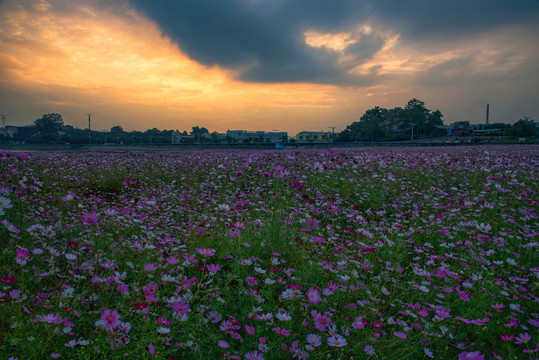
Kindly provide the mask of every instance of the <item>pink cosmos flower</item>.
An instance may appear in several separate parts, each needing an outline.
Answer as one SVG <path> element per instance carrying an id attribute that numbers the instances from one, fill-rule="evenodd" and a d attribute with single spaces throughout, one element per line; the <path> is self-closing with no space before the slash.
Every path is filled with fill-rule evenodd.
<path id="1" fill-rule="evenodd" d="M 314 316 L 314 322 L 315 328 L 319 330 L 320 331 L 324 332 L 328 326 L 330 326 L 332 323 L 331 319 L 328 316 L 317 313 Z"/>
<path id="2" fill-rule="evenodd" d="M 245 325 L 245 329 L 246 331 L 249 335 L 253 335 L 255 332 L 255 328 L 247 325 Z"/>
<path id="3" fill-rule="evenodd" d="M 402 339 L 406 339 L 407 337 L 407 335 L 403 332 L 394 332 L 394 335 Z"/>
<path id="4" fill-rule="evenodd" d="M 157 265 L 154 263 L 148 263 L 150 264 L 145 264 L 144 266 L 144 270 L 147 271 L 155 271 L 157 269 Z"/>
<path id="5" fill-rule="evenodd" d="M 19 259 L 24 260 L 28 260 L 30 257 L 29 251 L 25 248 L 18 248 L 16 251 L 16 258 Z"/>
<path id="6" fill-rule="evenodd" d="M 279 328 L 281 327 L 277 327 L 273 328 L 273 332 L 274 330 L 276 333 L 287 337 L 290 336 L 291 333 L 290 330 L 284 329 Z"/>
<path id="7" fill-rule="evenodd" d="M 309 288 L 308 292 L 307 290 L 307 298 L 311 303 L 316 304 L 320 302 L 321 301 L 321 297 L 317 289 L 312 288 Z"/>
<path id="8" fill-rule="evenodd" d="M 188 304 L 183 301 L 179 302 L 175 302 L 171 307 L 175 312 L 183 315 L 189 312 L 189 304 Z"/>
<path id="9" fill-rule="evenodd" d="M 361 319 L 356 319 L 352 325 L 355 329 L 363 329 L 364 327 L 364 325 Z"/>
<path id="10" fill-rule="evenodd" d="M 338 334 L 336 334 L 327 338 L 328 345 L 332 347 L 343 347 L 347 345 L 347 341 L 345 338 Z"/>
<path id="11" fill-rule="evenodd" d="M 521 333 L 517 338 L 516 336 L 515 343 L 518 344 L 525 344 L 529 342 L 532 338 L 527 332 L 525 333 Z"/>
<path id="12" fill-rule="evenodd" d="M 254 286 L 258 284 L 258 283 L 255 277 L 250 276 L 245 279 L 248 284 Z"/>
<path id="13" fill-rule="evenodd" d="M 93 211 L 89 213 L 84 213 L 83 216 L 82 222 L 87 225 L 91 225 L 97 222 L 98 218 L 98 217 L 95 211 Z"/>
<path id="14" fill-rule="evenodd" d="M 480 351 L 477 351 L 473 352 L 463 352 L 459 354 L 459 356 L 458 360 L 484 360 L 485 358 L 486 357 L 479 352 Z"/>
<path id="15" fill-rule="evenodd" d="M 167 257 L 166 260 L 169 264 L 174 265 L 179 263 L 180 261 L 177 257 L 173 256 L 169 257 Z"/>
<path id="16" fill-rule="evenodd" d="M 120 283 L 119 285 L 118 283 L 117 289 L 120 293 L 124 294 L 128 292 L 128 286 L 125 284 L 124 283 Z"/>
<path id="17" fill-rule="evenodd" d="M 167 327 L 171 326 L 171 322 L 168 320 L 164 318 L 160 317 L 158 317 L 157 322 L 162 325 Z"/>
<path id="18" fill-rule="evenodd" d="M 438 316 L 444 319 L 447 318 L 451 317 L 450 312 L 451 310 L 446 308 L 442 306 L 440 306 L 435 312 L 437 316 Z"/>
<path id="19" fill-rule="evenodd" d="M 211 264 L 206 266 L 207 271 L 209 271 L 211 273 L 215 273 L 221 270 L 221 266 L 217 264 Z"/>
<path id="20" fill-rule="evenodd" d="M 204 256 L 214 256 L 216 252 L 215 251 L 214 249 L 208 248 L 197 248 L 198 253 Z"/>
<path id="21" fill-rule="evenodd" d="M 246 360 L 264 360 L 265 358 L 263 354 L 264 353 L 260 353 L 256 350 L 252 351 L 247 353 L 246 352 L 244 356 Z"/>
<path id="22" fill-rule="evenodd" d="M 223 340 L 219 340 L 217 346 L 221 348 L 225 349 L 229 347 L 229 343 L 227 341 Z"/>
<path id="23" fill-rule="evenodd" d="M 321 338 L 319 335 L 313 334 L 308 334 L 306 340 L 306 342 L 310 345 L 314 347 L 317 347 L 321 345 Z"/>
<path id="24" fill-rule="evenodd" d="M 41 315 L 36 318 L 37 320 L 38 321 L 45 322 L 49 324 L 59 324 L 61 321 L 60 315 L 51 313 L 46 315 Z"/>
<path id="25" fill-rule="evenodd" d="M 101 320 L 105 321 L 104 322 L 105 328 L 113 329 L 117 327 L 118 326 L 120 322 L 119 320 L 121 316 L 119 314 L 116 310 L 110 311 L 109 309 L 105 309 L 101 316 Z"/>

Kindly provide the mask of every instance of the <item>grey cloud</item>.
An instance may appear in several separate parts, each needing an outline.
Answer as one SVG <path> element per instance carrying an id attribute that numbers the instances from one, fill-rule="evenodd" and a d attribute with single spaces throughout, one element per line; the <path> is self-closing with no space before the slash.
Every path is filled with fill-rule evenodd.
<path id="1" fill-rule="evenodd" d="M 324 0 L 255 0 L 204 0 L 200 1 L 182 0 L 162 0 L 158 1 L 130 0 L 133 5 L 148 15 L 195 60 L 208 65 L 219 65 L 231 68 L 249 68 L 242 76 L 242 80 L 268 82 L 306 81 L 328 83 L 342 83 L 350 80 L 346 74 L 347 68 L 336 66 L 336 58 L 306 45 L 302 33 L 311 28 L 324 32 L 343 31 L 367 19 L 402 34 L 401 40 L 410 42 L 451 40 L 510 24 L 534 23 L 539 12 L 537 0 L 518 0 L 510 2 L 503 0 L 465 0 L 443 1 L 422 0 L 408 1 L 380 0 L 375 1 L 341 0 L 328 1 Z M 378 42 L 367 39 L 346 51 L 359 62 L 369 59 L 382 45 Z"/>

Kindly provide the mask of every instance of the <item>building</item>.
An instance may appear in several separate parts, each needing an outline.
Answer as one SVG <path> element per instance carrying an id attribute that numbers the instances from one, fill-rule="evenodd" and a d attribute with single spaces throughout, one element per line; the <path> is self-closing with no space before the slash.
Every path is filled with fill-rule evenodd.
<path id="1" fill-rule="evenodd" d="M 288 139 L 288 133 L 275 131 L 271 132 L 259 131 L 233 130 L 227 130 L 226 136 L 234 140 L 241 141 L 251 141 L 274 142 L 281 142 Z"/>
<path id="2" fill-rule="evenodd" d="M 472 132 L 470 128 L 470 123 L 467 121 L 459 121 L 452 124 L 451 123 L 452 129 L 452 135 L 457 136 L 471 136 Z"/>
<path id="3" fill-rule="evenodd" d="M 335 138 L 336 134 L 331 132 L 315 131 L 301 131 L 295 137 L 297 142 L 325 143 L 332 142 Z"/>
<path id="4" fill-rule="evenodd" d="M 9 126 L 10 125 L 0 128 L 0 136 L 4 136 L 10 138 L 10 139 L 14 138 L 17 134 L 17 130 L 18 130 L 16 126 Z"/>

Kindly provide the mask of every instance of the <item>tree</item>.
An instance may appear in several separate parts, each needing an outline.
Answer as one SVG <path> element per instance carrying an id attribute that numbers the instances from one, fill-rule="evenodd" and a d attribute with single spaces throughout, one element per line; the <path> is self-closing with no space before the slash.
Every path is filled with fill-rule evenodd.
<path id="1" fill-rule="evenodd" d="M 443 126 L 442 113 L 438 110 L 431 112 L 427 117 L 426 122 L 426 129 L 427 135 L 433 136 L 434 137 L 442 135 L 446 132 L 442 129 L 438 129 L 437 126 Z"/>
<path id="2" fill-rule="evenodd" d="M 64 124 L 63 120 L 61 115 L 56 113 L 49 114 L 44 114 L 41 118 L 34 121 L 34 124 L 40 135 L 40 140 L 50 142 L 60 139 L 60 132 Z"/>
<path id="3" fill-rule="evenodd" d="M 425 106 L 424 102 L 415 98 L 409 100 L 404 110 L 405 112 L 404 121 L 402 130 L 406 131 L 414 126 L 418 129 L 418 134 L 421 135 L 422 130 L 424 133 L 426 129 L 427 117 L 430 112 Z"/>
<path id="4" fill-rule="evenodd" d="M 192 130 L 191 134 L 194 135 L 195 139 L 199 142 L 203 142 L 205 141 L 205 137 L 202 136 L 205 134 L 209 134 L 209 130 L 204 127 L 200 128 L 199 126 L 194 126 L 193 128 L 192 126 Z"/>
<path id="5" fill-rule="evenodd" d="M 513 126 L 512 131 L 516 137 L 530 137 L 535 136 L 536 132 L 537 132 L 537 128 L 534 121 L 531 119 L 529 119 L 526 117 L 523 118 L 518 120 Z"/>
<path id="6" fill-rule="evenodd" d="M 61 131 L 62 127 L 64 123 L 61 115 L 56 113 L 52 113 L 50 114 L 45 114 L 39 119 L 35 120 L 34 124 L 38 130 L 43 133 L 55 133 Z"/>

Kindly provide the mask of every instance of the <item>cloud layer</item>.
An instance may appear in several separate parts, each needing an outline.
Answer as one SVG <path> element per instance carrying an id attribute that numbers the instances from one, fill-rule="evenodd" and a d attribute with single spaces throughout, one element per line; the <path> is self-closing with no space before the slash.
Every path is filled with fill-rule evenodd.
<path id="1" fill-rule="evenodd" d="M 216 65 L 241 70 L 241 80 L 259 82 L 305 82 L 364 85 L 374 81 L 369 75 L 377 72 L 356 71 L 364 64 L 372 61 L 377 54 L 397 39 L 402 46 L 413 47 L 419 44 L 424 48 L 467 39 L 502 28 L 517 26 L 521 28 L 532 27 L 536 28 L 539 11 L 538 2 L 533 0 L 508 2 L 499 0 L 455 1 L 437 1 L 425 0 L 407 1 L 309 0 L 284 1 L 264 0 L 195 1 L 185 0 L 164 0 L 158 1 L 130 0 L 131 4 L 141 10 L 157 23 L 164 32 L 178 43 L 181 48 L 195 60 L 207 65 Z M 314 33 L 329 38 L 345 34 L 348 38 L 347 46 L 335 47 L 312 46 L 307 39 Z"/>
<path id="2" fill-rule="evenodd" d="M 149 127 L 189 129 L 196 124 L 220 131 L 232 128 L 267 130 L 278 128 L 292 133 L 302 129 L 321 130 L 333 126 L 343 129 L 369 108 L 375 106 L 391 107 L 402 106 L 412 97 L 423 99 L 430 109 L 441 109 L 447 123 L 462 120 L 483 121 L 485 103 L 490 103 L 492 121 L 514 122 L 523 116 L 539 119 L 538 63 L 539 43 L 538 6 L 536 1 L 444 1 L 272 0 L 187 1 L 183 0 L 144 1 L 140 0 L 0 0 L 0 113 L 7 113 L 9 120 L 19 124 L 29 123 L 44 113 L 61 112 L 68 123 L 84 128 L 87 112 L 92 112 L 98 129 L 120 124 L 127 129 L 145 129 Z"/>

